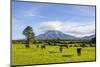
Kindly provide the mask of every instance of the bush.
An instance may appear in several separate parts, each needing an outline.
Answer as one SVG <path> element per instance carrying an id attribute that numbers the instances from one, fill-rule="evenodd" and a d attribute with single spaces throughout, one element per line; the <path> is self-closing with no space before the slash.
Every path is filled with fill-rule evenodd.
<path id="1" fill-rule="evenodd" d="M 90 47 L 95 47 L 97 45 L 93 44 L 90 44 Z"/>
<path id="2" fill-rule="evenodd" d="M 79 47 L 79 45 L 74 45 L 74 47 Z"/>
<path id="3" fill-rule="evenodd" d="M 69 45 L 69 47 L 72 47 L 72 45 Z"/>
<path id="4" fill-rule="evenodd" d="M 84 47 L 85 47 L 87 46 L 83 43 L 79 46 Z"/>

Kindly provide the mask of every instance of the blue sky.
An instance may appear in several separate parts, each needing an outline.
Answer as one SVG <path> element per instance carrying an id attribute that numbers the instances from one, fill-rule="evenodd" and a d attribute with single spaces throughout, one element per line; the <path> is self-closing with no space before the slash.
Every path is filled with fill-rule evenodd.
<path id="1" fill-rule="evenodd" d="M 25 38 L 23 34 L 22 35 L 22 31 L 28 26 L 31 26 L 32 27 L 35 34 L 38 35 L 43 33 L 48 30 L 58 30 L 64 32 L 64 33 L 72 35 L 78 37 L 88 36 L 94 34 L 95 32 L 95 6 L 83 6 L 75 5 L 71 5 L 65 4 L 67 5 L 61 4 L 55 4 L 41 3 L 25 2 L 19 2 L 13 1 L 12 4 L 12 39 L 21 39 Z"/>

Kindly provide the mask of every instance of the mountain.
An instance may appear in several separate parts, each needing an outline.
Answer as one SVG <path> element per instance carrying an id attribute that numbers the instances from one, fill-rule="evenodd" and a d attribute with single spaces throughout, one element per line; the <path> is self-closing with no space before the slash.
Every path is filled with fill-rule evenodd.
<path id="1" fill-rule="evenodd" d="M 36 39 L 40 39 L 44 40 L 49 39 L 76 39 L 76 37 L 66 34 L 62 33 L 64 32 L 54 30 L 51 30 L 47 31 L 43 34 L 41 34 L 37 36 L 36 35 Z"/>
<path id="2" fill-rule="evenodd" d="M 93 35 L 87 36 L 86 36 L 80 39 L 91 40 L 93 38 L 97 37 L 96 36 L 94 33 Z"/>

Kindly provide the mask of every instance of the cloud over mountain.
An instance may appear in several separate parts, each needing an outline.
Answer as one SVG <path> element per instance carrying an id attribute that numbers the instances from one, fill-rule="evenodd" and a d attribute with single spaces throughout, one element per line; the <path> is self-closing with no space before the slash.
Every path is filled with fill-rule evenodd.
<path id="1" fill-rule="evenodd" d="M 62 31 L 62 32 L 71 34 L 72 35 L 81 37 L 84 36 L 90 35 L 95 33 L 95 24 L 93 22 L 89 23 L 89 21 L 87 25 L 87 23 L 85 24 L 73 22 L 68 22 L 54 21 L 48 21 L 46 22 L 41 22 L 41 24 L 39 24 L 39 29 L 43 31 L 54 30 Z"/>

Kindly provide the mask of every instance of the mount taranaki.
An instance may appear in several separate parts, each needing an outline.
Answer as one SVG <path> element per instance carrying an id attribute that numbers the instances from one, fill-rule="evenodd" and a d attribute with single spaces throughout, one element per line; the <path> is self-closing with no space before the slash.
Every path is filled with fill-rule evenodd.
<path id="1" fill-rule="evenodd" d="M 36 35 L 36 39 L 47 40 L 48 39 L 52 40 L 50 39 L 63 39 L 61 40 L 66 39 L 88 39 L 89 40 L 95 37 L 95 35 L 87 36 L 80 38 L 67 34 L 64 33 L 60 31 L 53 30 L 49 30 L 44 33 L 37 36 Z"/>

